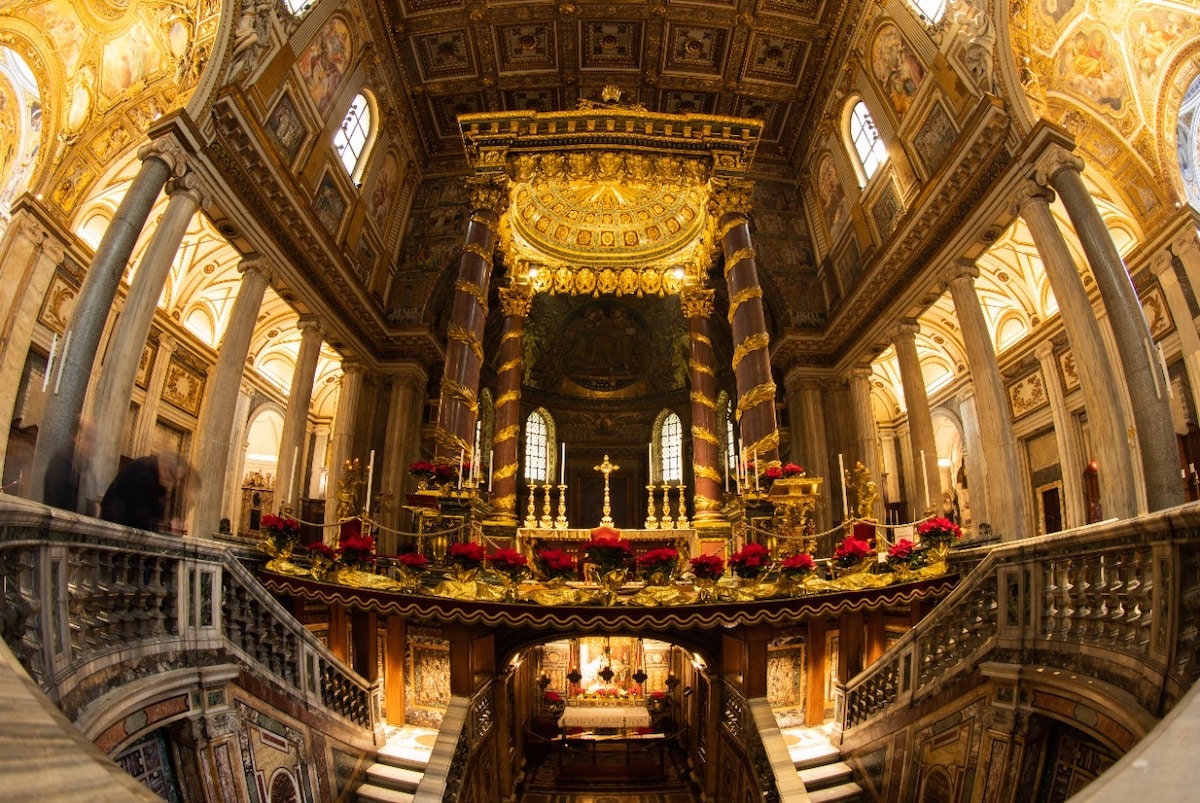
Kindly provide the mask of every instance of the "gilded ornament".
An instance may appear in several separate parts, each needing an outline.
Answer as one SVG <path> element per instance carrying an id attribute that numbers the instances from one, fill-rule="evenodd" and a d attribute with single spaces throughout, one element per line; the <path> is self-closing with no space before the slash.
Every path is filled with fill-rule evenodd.
<path id="1" fill-rule="evenodd" d="M 776 386 L 773 382 L 769 381 L 756 386 L 740 397 L 736 408 L 739 420 L 741 416 L 745 411 L 767 402 L 774 403 L 776 392 Z"/>
<path id="2" fill-rule="evenodd" d="M 693 438 L 700 441 L 706 442 L 718 447 L 721 445 L 719 440 L 715 434 L 711 431 L 703 428 L 697 425 L 693 425 L 691 431 Z M 700 469 L 697 468 L 697 475 Z"/>
<path id="3" fill-rule="evenodd" d="M 714 400 L 699 391 L 694 390 L 689 393 L 690 402 L 714 410 L 716 409 L 716 404 Z"/>
<path id="4" fill-rule="evenodd" d="M 490 268 L 493 263 L 493 258 L 490 250 L 477 243 L 472 242 L 468 242 L 463 244 L 461 249 L 464 254 L 472 254 L 480 257 Z"/>
<path id="5" fill-rule="evenodd" d="M 713 289 L 689 287 L 680 294 L 680 304 L 685 318 L 709 318 L 712 314 L 714 293 Z M 711 347 L 711 342 L 702 334 L 693 334 L 693 340 L 704 339 Z"/>
<path id="6" fill-rule="evenodd" d="M 447 331 L 447 336 L 449 340 L 460 342 L 467 346 L 476 357 L 482 362 L 484 358 L 482 346 L 475 332 L 467 329 L 455 323 L 449 323 Z"/>
<path id="7" fill-rule="evenodd" d="M 440 388 L 443 395 L 459 400 L 473 412 L 477 412 L 478 409 L 475 391 L 456 381 L 448 377 L 443 377 Z"/>
<path id="8" fill-rule="evenodd" d="M 487 310 L 487 302 L 485 294 L 478 284 L 462 279 L 457 279 L 455 285 L 456 290 L 466 293 L 475 299 L 483 310 Z"/>
<path id="9" fill-rule="evenodd" d="M 766 332 L 761 332 L 744 338 L 735 348 L 734 353 L 731 361 L 732 367 L 736 370 L 739 364 L 748 356 L 752 353 L 757 351 L 764 350 L 769 347 L 769 336 Z"/>

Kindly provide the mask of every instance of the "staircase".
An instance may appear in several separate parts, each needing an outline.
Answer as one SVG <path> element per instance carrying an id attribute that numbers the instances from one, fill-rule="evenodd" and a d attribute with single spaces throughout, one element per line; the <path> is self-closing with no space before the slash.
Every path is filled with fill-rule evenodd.
<path id="1" fill-rule="evenodd" d="M 405 741 L 392 738 L 379 751 L 375 762 L 366 769 L 366 780 L 356 791 L 358 803 L 411 803 L 429 760 L 428 750 L 414 749 Z"/>
<path id="2" fill-rule="evenodd" d="M 806 739 L 804 745 L 788 747 L 793 763 L 812 803 L 856 803 L 865 799 L 862 787 L 853 780 L 851 767 L 841 760 L 840 752 L 826 741 Z"/>

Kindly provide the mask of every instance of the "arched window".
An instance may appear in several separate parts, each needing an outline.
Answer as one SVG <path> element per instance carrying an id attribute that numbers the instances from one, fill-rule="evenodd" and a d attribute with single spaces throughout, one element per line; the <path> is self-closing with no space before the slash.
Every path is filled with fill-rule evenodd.
<path id="1" fill-rule="evenodd" d="M 529 483 L 547 483 L 549 479 L 549 437 L 550 427 L 546 416 L 540 410 L 535 410 L 527 417 L 525 429 L 525 459 L 524 478 Z"/>
<path id="2" fill-rule="evenodd" d="M 941 20 L 946 10 L 947 4 L 946 0 L 909 0 L 917 10 L 920 17 L 926 22 L 930 24 L 935 24 Z"/>
<path id="3" fill-rule="evenodd" d="M 683 483 L 682 441 L 682 424 L 678 414 L 667 411 L 659 416 L 657 424 L 658 464 L 658 481 L 662 483 Z"/>
<path id="4" fill-rule="evenodd" d="M 869 180 L 882 162 L 887 159 L 887 151 L 865 102 L 859 99 L 852 109 L 850 120 L 850 137 L 859 161 L 865 180 Z"/>
<path id="5" fill-rule="evenodd" d="M 371 132 L 371 116 L 370 105 L 364 93 L 358 93 L 353 99 L 341 125 L 334 135 L 334 146 L 349 174 L 358 179 L 359 168 L 363 163 L 363 159 Z"/>

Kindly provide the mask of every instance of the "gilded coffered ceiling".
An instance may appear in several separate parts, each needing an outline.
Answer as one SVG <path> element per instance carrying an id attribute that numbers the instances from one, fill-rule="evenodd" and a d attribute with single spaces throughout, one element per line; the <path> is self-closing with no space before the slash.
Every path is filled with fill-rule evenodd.
<path id="1" fill-rule="evenodd" d="M 474 0 L 390 0 L 379 5 L 396 65 L 427 160 L 460 163 L 462 154 L 456 118 L 458 114 L 503 111 L 558 111 L 575 108 L 580 99 L 597 99 L 606 83 L 620 86 L 627 99 L 655 112 L 708 114 L 763 119 L 763 157 L 769 162 L 793 159 L 818 113 L 817 100 L 837 74 L 829 69 L 838 30 L 856 17 L 859 3 L 824 3 L 817 0 L 701 0 L 697 2 L 478 2 Z"/>

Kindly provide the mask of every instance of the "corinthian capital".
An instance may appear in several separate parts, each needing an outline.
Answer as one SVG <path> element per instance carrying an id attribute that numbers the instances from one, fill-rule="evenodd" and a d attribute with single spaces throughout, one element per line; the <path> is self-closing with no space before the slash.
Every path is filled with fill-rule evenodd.
<path id="1" fill-rule="evenodd" d="M 751 197 L 754 182 L 744 179 L 713 179 L 710 183 L 710 195 L 709 204 L 710 214 L 718 219 L 725 214 L 734 213 L 748 216 L 752 208 Z"/>
<path id="2" fill-rule="evenodd" d="M 1051 203 L 1055 197 L 1053 191 L 1031 180 L 1025 182 L 1017 189 L 1013 202 L 1010 207 L 1010 212 L 1025 217 L 1027 211 L 1030 204 L 1038 203 L 1047 204 Z"/>
<path id="3" fill-rule="evenodd" d="M 527 317 L 531 309 L 533 296 L 532 289 L 529 285 L 521 284 L 515 284 L 509 287 L 503 287 L 498 290 L 501 310 L 505 316 L 518 317 Z"/>
<path id="4" fill-rule="evenodd" d="M 713 313 L 713 306 L 714 290 L 697 287 L 687 287 L 680 293 L 680 304 L 685 318 L 709 318 Z"/>
<path id="5" fill-rule="evenodd" d="M 502 175 L 473 176 L 467 181 L 471 207 L 474 210 L 487 210 L 498 216 L 504 211 L 508 202 L 508 185 L 507 178 Z"/>
<path id="6" fill-rule="evenodd" d="M 186 153 L 176 138 L 168 134 L 142 146 L 138 149 L 138 157 L 143 161 L 153 158 L 162 161 L 171 168 L 172 176 L 176 178 L 181 177 L 191 168 Z"/>

